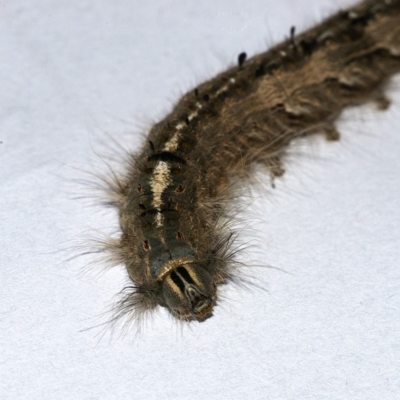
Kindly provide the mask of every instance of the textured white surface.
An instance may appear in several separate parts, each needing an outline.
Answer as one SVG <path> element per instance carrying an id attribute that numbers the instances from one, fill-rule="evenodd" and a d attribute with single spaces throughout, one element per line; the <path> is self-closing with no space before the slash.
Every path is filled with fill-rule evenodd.
<path id="1" fill-rule="evenodd" d="M 392 85 L 393 107 L 383 114 L 369 106 L 346 112 L 339 125 L 344 140 L 334 144 L 320 140 L 293 149 L 285 178 L 278 181 L 276 190 L 260 191 L 243 216 L 257 251 L 247 250 L 241 258 L 283 269 L 255 268 L 251 272 L 268 291 L 230 286 L 224 289 L 224 300 L 208 322 L 181 328 L 164 312 L 156 313 L 136 338 L 128 334 L 124 339 L 109 331 L 100 340 L 101 328 L 82 331 L 107 319 L 97 317 L 112 301 L 112 297 L 127 283 L 123 268 L 84 275 L 80 273 L 90 258 L 65 261 L 69 256 L 61 249 L 72 248 L 70 241 L 89 229 L 107 231 L 116 226 L 116 214 L 79 199 L 81 190 L 75 181 L 85 176 L 78 169 L 91 170 L 95 151 L 109 147 L 110 137 L 132 149 L 137 148 L 147 128 L 167 111 L 180 94 L 235 61 L 238 53 L 244 50 L 251 56 L 287 35 L 292 24 L 301 30 L 350 2 L 326 0 L 226 0 L 180 1 L 17 0 L 0 2 L 0 214 L 1 218 L 0 387 L 1 399 L 269 399 L 397 399 L 400 395 L 400 92 Z"/>

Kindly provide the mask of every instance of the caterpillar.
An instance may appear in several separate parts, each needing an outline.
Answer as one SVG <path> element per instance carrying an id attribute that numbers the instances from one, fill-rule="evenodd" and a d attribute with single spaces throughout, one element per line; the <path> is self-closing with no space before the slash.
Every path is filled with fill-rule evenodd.
<path id="1" fill-rule="evenodd" d="M 185 321 L 203 321 L 211 316 L 218 301 L 218 287 L 234 278 L 230 249 L 233 239 L 232 233 L 219 224 L 233 190 L 232 182 L 246 178 L 254 164 L 261 164 L 268 169 L 272 180 L 285 172 L 283 161 L 288 146 L 294 139 L 321 133 L 329 140 L 337 140 L 341 137 L 334 124 L 344 108 L 374 101 L 381 110 L 390 105 L 384 94 L 384 86 L 392 75 L 400 71 L 400 0 L 367 0 L 345 11 L 340 11 L 317 26 L 299 35 L 291 28 L 287 39 L 266 52 L 250 58 L 244 52 L 238 55 L 237 65 L 189 91 L 176 104 L 168 115 L 152 127 L 140 151 L 135 155 L 129 155 L 127 172 L 107 181 L 109 203 L 118 210 L 121 236 L 104 244 L 105 250 L 110 251 L 114 262 L 124 264 L 132 283 L 125 289 L 123 298 L 118 304 L 117 318 L 129 313 L 138 318 L 159 306 L 164 307 L 177 319 Z"/>

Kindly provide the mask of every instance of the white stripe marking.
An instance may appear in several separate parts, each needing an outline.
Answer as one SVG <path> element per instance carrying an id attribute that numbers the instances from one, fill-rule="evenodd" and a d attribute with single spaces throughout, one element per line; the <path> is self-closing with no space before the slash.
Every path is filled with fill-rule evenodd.
<path id="1" fill-rule="evenodd" d="M 154 170 L 153 174 L 150 180 L 150 184 L 153 195 L 153 199 L 152 204 L 158 211 L 156 218 L 156 223 L 158 227 L 161 227 L 163 223 L 163 217 L 161 213 L 162 199 L 162 195 L 166 187 L 172 182 L 170 173 L 169 164 L 163 161 L 159 161 L 156 166 Z"/>

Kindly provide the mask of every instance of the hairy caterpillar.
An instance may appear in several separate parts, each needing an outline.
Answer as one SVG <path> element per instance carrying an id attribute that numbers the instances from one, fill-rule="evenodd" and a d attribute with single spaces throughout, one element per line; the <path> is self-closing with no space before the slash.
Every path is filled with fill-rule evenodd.
<path id="1" fill-rule="evenodd" d="M 272 178 L 283 174 L 282 158 L 289 143 L 296 138 L 317 133 L 324 133 L 328 139 L 336 140 L 340 137 L 333 123 L 344 107 L 374 101 L 383 109 L 389 105 L 382 92 L 383 86 L 391 75 L 400 70 L 400 0 L 364 1 L 348 11 L 341 11 L 318 26 L 297 37 L 292 27 L 289 39 L 266 52 L 247 60 L 246 53 L 240 53 L 237 65 L 184 95 L 168 116 L 153 127 L 140 153 L 131 159 L 127 174 L 110 183 L 110 201 L 119 211 L 122 234 L 120 239 L 107 243 L 115 261 L 125 264 L 133 284 L 120 304 L 120 314 L 131 313 L 139 315 L 160 305 L 165 307 L 176 317 L 183 320 L 203 320 L 211 315 L 217 300 L 217 286 L 232 278 L 229 263 L 230 234 L 216 229 L 229 193 L 231 180 L 244 177 L 253 163 L 260 163 L 269 168 Z"/>

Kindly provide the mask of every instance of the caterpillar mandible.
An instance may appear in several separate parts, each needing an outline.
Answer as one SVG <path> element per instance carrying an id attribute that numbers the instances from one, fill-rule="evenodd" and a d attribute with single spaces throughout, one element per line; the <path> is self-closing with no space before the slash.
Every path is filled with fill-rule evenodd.
<path id="1" fill-rule="evenodd" d="M 131 156 L 127 172 L 109 183 L 109 202 L 119 211 L 121 237 L 106 244 L 115 262 L 125 264 L 132 283 L 120 303 L 117 317 L 129 313 L 136 317 L 159 306 L 166 307 L 173 316 L 183 321 L 204 320 L 210 317 L 218 300 L 218 286 L 232 279 L 229 248 L 232 242 L 231 234 L 217 227 L 229 195 L 231 181 L 244 178 L 254 163 L 260 163 L 268 168 L 272 178 L 282 175 L 284 171 L 282 159 L 290 142 L 299 137 L 322 133 L 330 140 L 339 140 L 339 134 L 335 127 L 335 121 L 345 107 L 375 101 L 380 109 L 385 109 L 390 104 L 383 93 L 383 86 L 391 76 L 400 71 L 400 0 L 365 1 L 346 11 L 340 11 L 317 26 L 297 36 L 291 27 L 289 38 L 266 52 L 248 59 L 246 53 L 239 54 L 237 66 L 229 69 L 185 94 L 166 117 L 152 127 L 142 148 L 136 156 Z"/>

